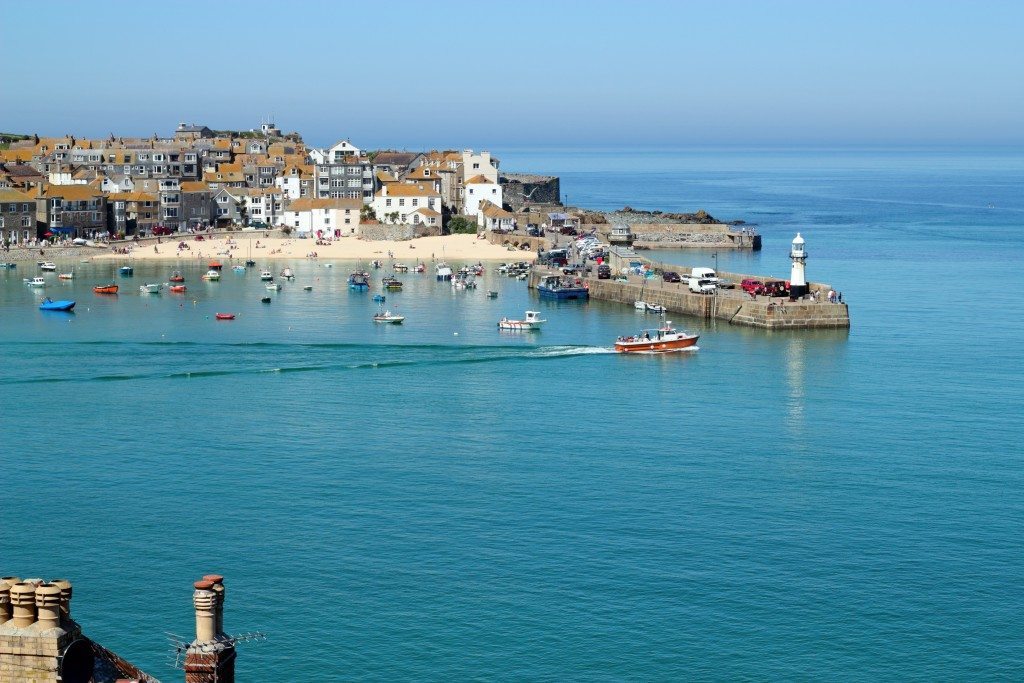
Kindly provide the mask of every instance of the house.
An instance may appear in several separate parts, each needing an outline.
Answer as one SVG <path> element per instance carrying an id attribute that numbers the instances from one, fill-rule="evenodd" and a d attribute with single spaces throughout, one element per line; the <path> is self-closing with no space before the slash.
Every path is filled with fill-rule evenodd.
<path id="1" fill-rule="evenodd" d="M 360 222 L 360 213 L 364 205 L 361 198 L 319 198 L 309 197 L 291 200 L 285 209 L 283 220 L 284 224 L 295 229 L 302 236 L 314 235 L 318 237 L 339 237 L 358 234 Z"/>
<path id="2" fill-rule="evenodd" d="M 371 203 L 373 199 L 374 180 L 371 165 L 368 158 L 360 154 L 358 149 L 351 145 L 346 139 L 325 150 L 311 150 L 309 159 L 313 162 L 314 196 L 321 198 L 332 198 L 361 199 L 366 203 Z"/>
<path id="3" fill-rule="evenodd" d="M 108 215 L 109 219 L 108 224 L 115 235 L 151 234 L 153 228 L 159 224 L 159 198 L 157 194 L 138 191 L 112 193 L 107 196 Z"/>
<path id="4" fill-rule="evenodd" d="M 442 207 L 440 193 L 429 184 L 390 183 L 383 186 L 374 197 L 372 204 L 377 219 L 385 223 L 390 223 L 440 225 Z M 429 212 L 425 213 L 421 209 L 425 209 Z"/>
<path id="5" fill-rule="evenodd" d="M 89 185 L 49 185 L 36 202 L 37 223 L 43 223 L 37 228 L 40 233 L 50 232 L 56 235 L 67 237 L 93 237 L 108 232 L 107 221 L 106 197 L 99 188 Z"/>
<path id="6" fill-rule="evenodd" d="M 313 167 L 306 165 L 289 165 L 284 168 L 274 181 L 275 186 L 283 191 L 287 199 L 296 199 L 314 196 L 313 187 L 314 189 Z"/>
<path id="7" fill-rule="evenodd" d="M 175 131 L 174 139 L 183 142 L 189 142 L 203 138 L 210 138 L 214 137 L 213 131 L 207 127 L 191 124 L 180 123 Z"/>
<path id="8" fill-rule="evenodd" d="M 379 151 L 373 158 L 373 169 L 374 173 L 382 171 L 386 172 L 397 177 L 402 177 L 409 171 L 421 164 L 424 158 L 423 153 L 415 152 Z"/>
<path id="9" fill-rule="evenodd" d="M 204 228 L 210 225 L 214 220 L 214 206 L 212 200 L 213 191 L 206 183 L 199 181 L 186 181 L 181 183 L 182 202 L 181 215 L 185 228 Z"/>
<path id="10" fill-rule="evenodd" d="M 282 190 L 275 188 L 247 188 L 239 190 L 244 196 L 247 221 L 249 225 L 255 225 L 262 224 L 268 226 L 280 225 L 284 218 L 283 213 L 283 202 L 284 196 Z"/>
<path id="11" fill-rule="evenodd" d="M 7 244 L 16 244 L 27 241 L 36 237 L 36 199 L 24 192 L 4 187 L 0 192 L 0 243 Z"/>
<path id="12" fill-rule="evenodd" d="M 501 208 L 503 194 L 501 186 L 498 182 L 496 177 L 492 180 L 481 174 L 466 180 L 463 190 L 463 205 L 462 214 L 469 216 L 476 216 L 480 209 L 481 202 L 488 201 Z"/>
<path id="13" fill-rule="evenodd" d="M 515 226 L 514 214 L 484 199 L 480 204 L 477 214 L 477 225 L 485 230 L 504 232 L 511 231 Z"/>
<path id="14" fill-rule="evenodd" d="M 246 199 L 242 194 L 236 194 L 239 190 L 231 190 L 225 187 L 215 189 L 211 188 L 211 201 L 213 217 L 216 227 L 223 228 L 233 225 L 240 225 L 244 223 L 242 209 L 246 207 Z"/>
<path id="15" fill-rule="evenodd" d="M 499 160 L 492 157 L 488 151 L 482 151 L 478 154 L 469 149 L 465 149 L 462 154 L 462 167 L 464 183 L 469 179 L 480 175 L 484 176 L 487 180 L 496 184 L 498 183 L 498 174 Z"/>

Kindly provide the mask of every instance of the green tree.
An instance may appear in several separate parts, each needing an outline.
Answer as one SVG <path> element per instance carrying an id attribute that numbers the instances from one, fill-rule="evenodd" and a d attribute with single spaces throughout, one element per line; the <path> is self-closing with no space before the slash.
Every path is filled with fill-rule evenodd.
<path id="1" fill-rule="evenodd" d="M 450 234 L 475 234 L 477 231 L 477 224 L 464 216 L 455 216 L 449 220 L 448 227 Z"/>

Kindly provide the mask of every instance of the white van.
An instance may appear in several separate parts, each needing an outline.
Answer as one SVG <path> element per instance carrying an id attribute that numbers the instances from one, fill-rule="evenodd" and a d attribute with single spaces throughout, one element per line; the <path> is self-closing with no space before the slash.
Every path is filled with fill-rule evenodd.
<path id="1" fill-rule="evenodd" d="M 687 281 L 690 292 L 701 294 L 710 294 L 714 293 L 717 287 L 715 283 L 708 279 L 694 277 L 690 277 Z"/>

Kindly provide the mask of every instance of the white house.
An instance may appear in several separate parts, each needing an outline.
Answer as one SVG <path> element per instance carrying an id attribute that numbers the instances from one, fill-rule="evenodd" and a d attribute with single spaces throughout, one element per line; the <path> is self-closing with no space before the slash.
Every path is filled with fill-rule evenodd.
<path id="1" fill-rule="evenodd" d="M 491 180 L 480 174 L 465 181 L 463 200 L 463 213 L 468 216 L 476 216 L 480 209 L 481 202 L 488 201 L 500 208 L 503 203 L 501 186 L 497 183 L 497 178 Z"/>
<path id="2" fill-rule="evenodd" d="M 489 181 L 496 183 L 498 182 L 498 169 L 499 161 L 491 156 L 488 151 L 482 151 L 478 154 L 474 153 L 471 149 L 467 149 L 462 152 L 463 174 L 464 181 L 470 178 L 480 175 L 484 176 Z"/>
<path id="3" fill-rule="evenodd" d="M 511 231 L 515 224 L 514 215 L 510 212 L 486 200 L 480 202 L 480 206 L 477 216 L 477 225 L 486 230 Z"/>
<path id="4" fill-rule="evenodd" d="M 297 199 L 308 196 L 312 196 L 313 178 L 311 169 L 296 165 L 291 165 L 284 168 L 274 181 L 275 187 L 281 189 L 287 199 Z"/>
<path id="5" fill-rule="evenodd" d="M 422 224 L 437 226 L 441 225 L 441 193 L 430 184 L 410 183 L 389 183 L 382 186 L 373 198 L 372 205 L 377 219 L 383 223 Z"/>
<path id="6" fill-rule="evenodd" d="M 301 235 L 309 235 L 331 237 L 339 237 L 357 234 L 359 229 L 360 213 L 363 203 L 361 199 L 325 198 L 314 198 L 310 197 L 291 201 L 284 213 L 284 224 L 293 228 Z"/>
<path id="7" fill-rule="evenodd" d="M 272 226 L 279 225 L 283 217 L 283 191 L 277 188 L 252 188 L 245 191 L 246 208 L 249 224 L 260 222 Z"/>

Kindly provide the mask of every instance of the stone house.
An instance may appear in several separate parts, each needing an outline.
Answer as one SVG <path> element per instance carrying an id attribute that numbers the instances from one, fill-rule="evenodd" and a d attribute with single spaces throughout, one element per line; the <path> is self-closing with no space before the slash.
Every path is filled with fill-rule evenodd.
<path id="1" fill-rule="evenodd" d="M 36 237 L 36 200 L 31 196 L 15 189 L 3 188 L 0 192 L 0 243 L 18 244 Z"/>

